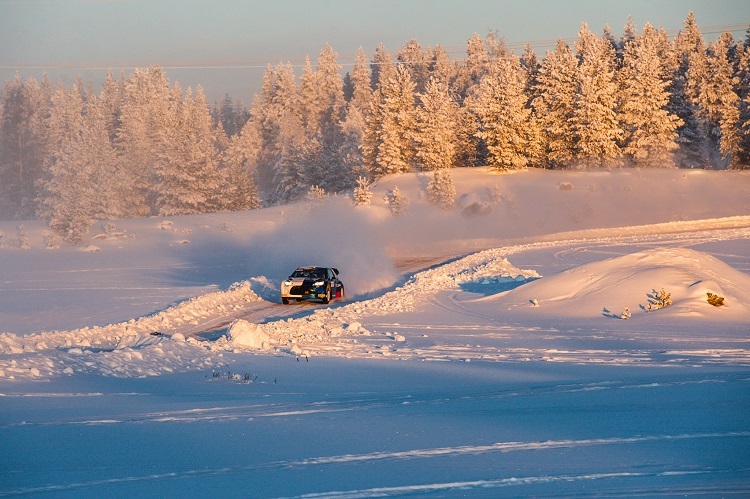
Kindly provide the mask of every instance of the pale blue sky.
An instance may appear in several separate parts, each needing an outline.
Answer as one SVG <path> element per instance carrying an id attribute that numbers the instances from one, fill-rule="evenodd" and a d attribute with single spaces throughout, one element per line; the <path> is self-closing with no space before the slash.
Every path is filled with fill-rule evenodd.
<path id="1" fill-rule="evenodd" d="M 488 0 L 169 0 L 0 0 L 0 82 L 20 71 L 21 77 L 38 76 L 45 70 L 52 79 L 71 83 L 77 73 L 99 86 L 107 68 L 123 68 L 129 74 L 134 66 L 164 65 L 171 82 L 178 81 L 183 88 L 202 84 L 211 101 L 222 97 L 225 92 L 248 103 L 259 88 L 265 64 L 288 60 L 301 65 L 308 53 L 314 63 L 326 41 L 340 54 L 339 61 L 349 70 L 357 47 L 362 46 L 370 57 L 380 42 L 394 54 L 412 37 L 425 46 L 439 43 L 455 57 L 460 57 L 473 32 L 483 36 L 495 29 L 513 48 L 528 42 L 549 42 L 535 44 L 535 49 L 541 57 L 557 38 L 573 39 L 584 21 L 597 33 L 608 23 L 615 35 L 619 35 L 630 14 L 639 29 L 648 21 L 675 34 L 691 9 L 707 39 L 715 39 L 717 30 L 731 28 L 736 38 L 743 38 L 750 19 L 750 0 L 637 0 L 613 2 L 604 0 L 516 1 Z M 244 66 L 229 69 L 221 66 Z"/>

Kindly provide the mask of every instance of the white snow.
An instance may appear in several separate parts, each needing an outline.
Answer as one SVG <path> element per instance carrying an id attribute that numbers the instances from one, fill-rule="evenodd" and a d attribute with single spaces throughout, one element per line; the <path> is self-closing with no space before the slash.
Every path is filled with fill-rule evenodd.
<path id="1" fill-rule="evenodd" d="M 348 197 L 252 211 L 113 222 L 116 230 L 91 232 L 97 246 L 45 248 L 46 226 L 24 220 L 30 248 L 22 251 L 11 240 L 17 222 L 0 222 L 6 244 L 0 253 L 0 495 L 214 495 L 356 497 L 426 493 L 445 495 L 578 495 L 747 494 L 750 429 L 747 413 L 750 358 L 750 173 L 735 172 L 615 170 L 610 172 L 526 171 L 501 175 L 482 169 L 453 170 L 457 207 L 447 212 L 423 201 L 429 173 L 389 176 L 373 186 L 373 205 L 352 207 Z M 295 267 L 312 264 L 338 267 L 347 292 L 345 301 L 281 305 L 277 286 Z M 410 200 L 408 211 L 395 218 L 380 200 L 395 187 Z M 670 306 L 648 312 L 648 303 L 662 288 L 672 296 Z M 725 297 L 720 308 L 707 303 L 708 292 Z"/>

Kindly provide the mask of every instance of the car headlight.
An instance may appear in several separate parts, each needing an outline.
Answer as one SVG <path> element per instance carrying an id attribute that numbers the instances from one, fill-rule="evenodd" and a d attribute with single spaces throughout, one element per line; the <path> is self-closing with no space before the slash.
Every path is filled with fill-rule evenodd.
<path id="1" fill-rule="evenodd" d="M 325 284 L 324 281 L 317 281 L 313 284 L 315 287 L 319 287 L 324 285 Z"/>
<path id="2" fill-rule="evenodd" d="M 292 285 L 292 282 L 288 280 L 286 281 L 284 281 L 283 284 L 284 286 L 289 287 Z"/>

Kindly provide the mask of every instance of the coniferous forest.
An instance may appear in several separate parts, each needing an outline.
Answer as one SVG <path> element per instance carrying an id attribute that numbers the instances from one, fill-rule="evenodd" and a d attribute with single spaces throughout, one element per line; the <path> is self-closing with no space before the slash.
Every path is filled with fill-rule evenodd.
<path id="1" fill-rule="evenodd" d="M 750 32 L 737 42 L 729 31 L 707 44 L 691 12 L 679 33 L 671 39 L 664 29 L 647 24 L 640 29 L 628 21 L 619 40 L 607 28 L 599 35 L 583 24 L 573 46 L 561 41 L 541 58 L 528 45 L 520 56 L 509 50 L 496 32 L 468 39 L 465 56 L 453 59 L 439 46 L 423 48 L 415 39 L 393 54 L 380 44 L 370 58 L 360 47 L 353 68 L 343 76 L 332 46 L 321 50 L 315 68 L 308 58 L 300 76 L 288 62 L 266 68 L 261 90 L 247 109 L 229 97 L 210 105 L 201 88 L 183 89 L 156 65 L 118 76 L 110 74 L 99 90 L 79 79 L 72 87 L 18 76 L 4 84 L 0 104 L 0 219 L 46 219 L 54 231 L 73 243 L 81 240 L 95 221 L 248 209 L 296 200 L 309 192 L 341 193 L 387 174 L 485 165 L 498 170 L 631 167 L 727 169 L 750 169 Z"/>

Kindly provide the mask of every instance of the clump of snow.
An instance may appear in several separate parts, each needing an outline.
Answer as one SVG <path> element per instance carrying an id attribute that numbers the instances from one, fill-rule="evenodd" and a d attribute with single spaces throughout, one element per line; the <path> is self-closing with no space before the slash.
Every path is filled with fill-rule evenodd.
<path id="1" fill-rule="evenodd" d="M 228 332 L 228 336 L 233 344 L 258 349 L 266 349 L 270 347 L 271 341 L 270 337 L 261 329 L 259 325 L 251 323 L 243 319 L 238 319 L 233 322 L 229 328 Z"/>
<path id="2" fill-rule="evenodd" d="M 469 217 L 479 215 L 485 215 L 491 212 L 492 210 L 491 204 L 483 199 L 478 193 L 473 192 L 462 195 L 459 199 L 458 204 L 461 211 L 461 214 Z"/>

